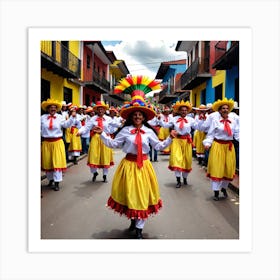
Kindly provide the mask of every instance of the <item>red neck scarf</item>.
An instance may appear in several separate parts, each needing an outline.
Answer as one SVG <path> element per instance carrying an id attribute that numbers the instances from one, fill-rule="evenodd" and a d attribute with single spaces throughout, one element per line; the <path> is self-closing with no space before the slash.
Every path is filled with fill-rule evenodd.
<path id="1" fill-rule="evenodd" d="M 179 117 L 181 118 L 178 118 L 177 122 L 180 122 L 179 127 L 181 130 L 183 128 L 184 124 L 184 123 L 188 123 L 188 122 L 185 118 Z"/>
<path id="2" fill-rule="evenodd" d="M 141 129 L 139 128 L 136 128 L 130 131 L 132 134 L 136 134 L 135 143 L 137 146 L 137 166 L 140 168 L 144 167 L 143 166 L 143 162 L 142 145 L 142 140 L 141 133 L 144 134 L 146 133 Z"/>
<path id="3" fill-rule="evenodd" d="M 227 119 L 223 119 L 219 121 L 222 123 L 224 123 L 224 131 L 228 133 L 229 136 L 232 136 L 232 131 L 230 125 L 228 124 L 232 122 L 231 121 Z"/>
<path id="4" fill-rule="evenodd" d="M 103 130 L 103 120 L 105 120 L 101 117 L 98 117 L 97 120 L 98 126 L 102 128 Z"/>
<path id="5" fill-rule="evenodd" d="M 53 128 L 53 119 L 54 119 L 57 117 L 53 115 L 49 115 L 47 119 L 49 120 L 49 129 L 52 130 Z"/>

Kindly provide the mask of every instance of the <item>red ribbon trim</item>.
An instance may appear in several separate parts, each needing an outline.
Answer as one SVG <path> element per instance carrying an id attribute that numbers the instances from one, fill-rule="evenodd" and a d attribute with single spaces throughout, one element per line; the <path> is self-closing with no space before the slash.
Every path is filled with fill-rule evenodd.
<path id="1" fill-rule="evenodd" d="M 130 219 L 147 219 L 150 215 L 155 214 L 159 213 L 158 212 L 162 207 L 163 206 L 161 198 L 156 205 L 149 205 L 147 210 L 144 210 L 130 209 L 125 205 L 123 205 L 117 202 L 110 196 L 107 203 L 107 207 L 111 208 L 113 210 L 121 215 L 125 215 L 126 216 Z"/>
<path id="2" fill-rule="evenodd" d="M 172 171 L 176 171 L 187 172 L 191 172 L 192 170 L 192 168 L 188 169 L 184 169 L 180 167 L 168 166 L 168 168 Z"/>
<path id="3" fill-rule="evenodd" d="M 91 167 L 92 168 L 109 168 L 114 165 L 114 162 L 110 162 L 110 165 L 99 165 L 88 163 L 87 162 L 87 166 Z"/>
<path id="4" fill-rule="evenodd" d="M 214 181 L 219 182 L 223 180 L 225 180 L 232 181 L 236 175 L 237 174 L 233 174 L 233 178 L 229 178 L 225 177 L 220 178 L 211 176 L 208 172 L 206 175 L 206 177 L 207 177 Z"/>

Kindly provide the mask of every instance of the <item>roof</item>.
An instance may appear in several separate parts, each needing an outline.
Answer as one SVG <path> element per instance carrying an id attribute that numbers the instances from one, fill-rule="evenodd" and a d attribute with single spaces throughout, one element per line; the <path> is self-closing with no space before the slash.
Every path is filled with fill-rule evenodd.
<path id="1" fill-rule="evenodd" d="M 156 75 L 155 79 L 163 79 L 163 78 L 168 70 L 171 64 L 172 65 L 182 65 L 186 64 L 186 59 L 182 59 L 180 60 L 170 61 L 166 62 L 162 62 L 160 66 Z"/>

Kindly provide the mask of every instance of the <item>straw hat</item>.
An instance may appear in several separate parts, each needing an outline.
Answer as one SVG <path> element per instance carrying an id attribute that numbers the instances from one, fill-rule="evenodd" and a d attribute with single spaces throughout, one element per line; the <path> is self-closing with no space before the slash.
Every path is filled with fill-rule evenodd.
<path id="1" fill-rule="evenodd" d="M 93 112 L 93 107 L 89 106 L 85 109 L 85 113 L 88 113 Z"/>
<path id="2" fill-rule="evenodd" d="M 197 108 L 198 107 L 193 107 L 194 110 L 201 111 L 206 111 L 210 109 L 208 108 L 207 107 L 207 106 L 203 104 L 202 104 Z"/>
<path id="3" fill-rule="evenodd" d="M 109 105 L 104 103 L 104 101 L 97 101 L 95 105 L 93 106 L 93 110 L 97 110 L 96 109 L 101 107 L 105 109 L 106 110 L 110 109 L 109 108 Z"/>
<path id="4" fill-rule="evenodd" d="M 233 99 L 229 99 L 225 98 L 221 100 L 219 99 L 215 102 L 214 103 L 212 106 L 212 110 L 214 111 L 218 111 L 220 107 L 224 105 L 228 105 L 229 109 L 229 111 L 233 111 L 232 110 L 234 106 L 234 101 Z"/>
<path id="5" fill-rule="evenodd" d="M 153 105 L 145 101 L 145 95 L 150 92 L 159 89 L 161 89 L 160 82 L 145 76 L 128 76 L 120 80 L 119 84 L 115 87 L 114 92 L 116 94 L 124 93 L 126 94 L 130 94 L 132 98 L 130 103 L 126 104 L 121 108 L 120 112 L 120 116 L 126 120 L 130 114 L 136 111 L 140 111 L 144 113 L 148 121 L 152 119 L 156 116 L 155 108 L 154 110 Z"/>
<path id="6" fill-rule="evenodd" d="M 187 113 L 191 112 L 192 108 L 192 104 L 188 101 L 184 102 L 186 101 L 180 100 L 182 101 L 177 101 L 173 106 L 173 110 L 176 112 L 178 112 L 181 106 L 182 107 L 187 107 L 188 112 Z"/>
<path id="7" fill-rule="evenodd" d="M 116 113 L 117 114 L 118 114 L 118 110 L 114 107 L 112 105 L 109 109 L 110 113 L 112 111 Z"/>
<path id="8" fill-rule="evenodd" d="M 45 111 L 47 111 L 49 106 L 54 105 L 57 107 L 57 111 L 60 111 L 62 107 L 62 102 L 57 100 L 51 99 L 47 99 L 47 100 L 42 102 L 41 104 L 41 108 Z"/>
<path id="9" fill-rule="evenodd" d="M 78 106 L 73 104 L 72 103 L 69 107 L 69 111 L 72 112 L 73 111 L 77 111 L 78 110 Z"/>

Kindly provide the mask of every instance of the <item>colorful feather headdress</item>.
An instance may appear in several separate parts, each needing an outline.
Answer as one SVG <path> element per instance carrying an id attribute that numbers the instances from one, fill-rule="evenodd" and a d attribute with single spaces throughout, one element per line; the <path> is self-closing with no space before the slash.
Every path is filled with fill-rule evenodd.
<path id="1" fill-rule="evenodd" d="M 145 101 L 145 95 L 150 92 L 156 90 L 161 89 L 160 82 L 145 76 L 128 76 L 119 81 L 118 85 L 115 86 L 114 93 L 117 94 L 123 93 L 131 95 L 131 102 L 128 104 L 124 104 L 120 112 L 121 118 L 128 119 L 129 114 L 137 110 L 144 112 L 148 120 L 152 119 L 156 114 L 152 106 Z"/>

